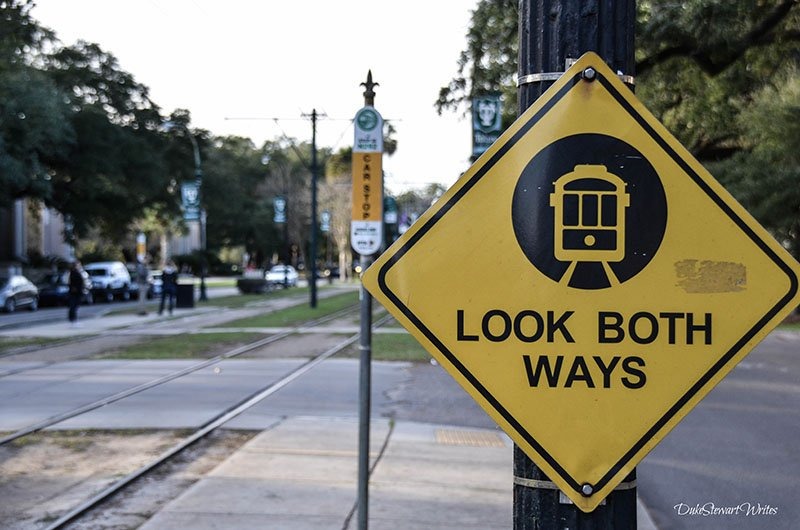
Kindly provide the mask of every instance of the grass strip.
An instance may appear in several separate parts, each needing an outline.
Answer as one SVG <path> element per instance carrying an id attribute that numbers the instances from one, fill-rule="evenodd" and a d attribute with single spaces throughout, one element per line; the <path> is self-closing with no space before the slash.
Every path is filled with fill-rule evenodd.
<path id="1" fill-rule="evenodd" d="M 261 294 L 253 293 L 241 294 L 212 298 L 201 304 L 209 306 L 223 307 L 232 309 L 241 308 L 256 303 L 277 298 L 307 296 L 308 288 L 303 287 L 301 288 L 280 289 Z"/>
<path id="2" fill-rule="evenodd" d="M 380 361 L 429 362 L 431 357 L 423 347 L 409 333 L 394 333 L 390 334 L 372 334 L 372 360 Z M 354 358 L 359 358 L 360 354 L 356 343 L 340 354 L 341 357 Z"/>
<path id="3" fill-rule="evenodd" d="M 0 353 L 8 352 L 20 348 L 32 346 L 41 346 L 43 347 L 53 343 L 59 342 L 65 340 L 62 338 L 26 337 L 0 337 Z"/>
<path id="4" fill-rule="evenodd" d="M 257 333 L 209 333 L 185 334 L 155 338 L 139 343 L 123 347 L 109 352 L 100 356 L 105 359 L 185 359 L 208 358 L 218 354 L 224 349 L 228 349 L 254 341 L 266 335 Z"/>
<path id="5" fill-rule="evenodd" d="M 317 307 L 313 310 L 306 303 L 270 313 L 236 320 L 225 324 L 226 327 L 292 327 L 300 325 L 310 320 L 320 318 L 336 312 L 354 304 L 358 302 L 358 291 L 351 291 L 342 294 L 318 300 Z"/>
<path id="6" fill-rule="evenodd" d="M 308 288 L 294 288 L 287 290 L 279 290 L 261 294 L 250 293 L 246 294 L 240 294 L 211 298 L 204 302 L 196 301 L 195 307 L 218 307 L 234 309 L 245 307 L 251 304 L 265 301 L 271 299 L 289 296 L 299 296 L 307 295 Z M 109 316 L 129 315 L 138 313 L 139 309 L 138 305 L 135 306 L 112 310 L 105 314 Z M 146 309 L 151 312 L 157 311 L 160 303 L 160 297 L 152 300 L 148 300 L 145 305 Z"/>
<path id="7" fill-rule="evenodd" d="M 232 277 L 232 278 L 209 280 L 206 281 L 206 285 L 208 288 L 215 287 L 235 287 L 237 279 L 236 277 Z"/>

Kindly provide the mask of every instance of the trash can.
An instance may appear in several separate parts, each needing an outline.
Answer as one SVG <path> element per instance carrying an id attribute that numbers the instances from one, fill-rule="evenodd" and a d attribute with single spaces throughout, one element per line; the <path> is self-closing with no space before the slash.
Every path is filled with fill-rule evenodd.
<path id="1" fill-rule="evenodd" d="M 193 308 L 195 299 L 194 294 L 194 284 L 178 284 L 176 294 L 176 308 Z"/>

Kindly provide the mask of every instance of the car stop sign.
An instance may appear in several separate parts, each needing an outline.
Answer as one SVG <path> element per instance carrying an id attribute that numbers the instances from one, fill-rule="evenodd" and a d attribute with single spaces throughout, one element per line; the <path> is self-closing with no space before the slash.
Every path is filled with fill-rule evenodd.
<path id="1" fill-rule="evenodd" d="M 595 53 L 585 54 L 397 241 L 363 274 L 364 285 L 419 341 L 582 511 L 593 511 L 636 465 L 756 344 L 798 304 L 798 264 L 655 119 Z"/>

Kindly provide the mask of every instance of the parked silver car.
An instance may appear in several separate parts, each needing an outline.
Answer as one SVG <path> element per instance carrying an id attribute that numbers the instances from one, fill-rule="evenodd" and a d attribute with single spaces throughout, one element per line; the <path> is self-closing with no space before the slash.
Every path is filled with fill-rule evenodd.
<path id="1" fill-rule="evenodd" d="M 18 308 L 26 307 L 32 311 L 38 310 L 38 288 L 24 276 L 20 275 L 0 275 L 0 306 L 5 312 L 12 313 Z"/>

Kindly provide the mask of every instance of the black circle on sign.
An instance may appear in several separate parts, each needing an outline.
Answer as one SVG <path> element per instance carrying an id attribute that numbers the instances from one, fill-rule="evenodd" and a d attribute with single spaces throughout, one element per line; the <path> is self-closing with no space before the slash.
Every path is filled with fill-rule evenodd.
<path id="1" fill-rule="evenodd" d="M 667 207 L 664 189 L 657 173 L 647 159 L 633 147 L 620 139 L 600 134 L 580 134 L 557 140 L 540 151 L 527 165 L 520 176 L 512 199 L 512 222 L 517 241 L 528 260 L 542 273 L 557 282 L 565 281 L 569 287 L 581 289 L 603 289 L 628 280 L 643 270 L 658 250 L 664 235 L 667 217 Z M 594 261 L 586 260 L 564 261 L 556 258 L 555 243 L 555 209 L 551 204 L 551 195 L 556 191 L 555 182 L 561 177 L 576 170 L 579 165 L 604 166 L 607 172 L 617 176 L 625 183 L 624 192 L 628 194 L 629 207 L 625 208 L 624 219 L 615 220 L 617 224 L 625 223 L 624 257 L 618 261 Z M 572 230 L 576 237 L 580 237 L 580 230 Z M 586 241 L 594 241 L 594 236 L 587 236 Z M 569 270 L 569 277 L 564 277 Z"/>

